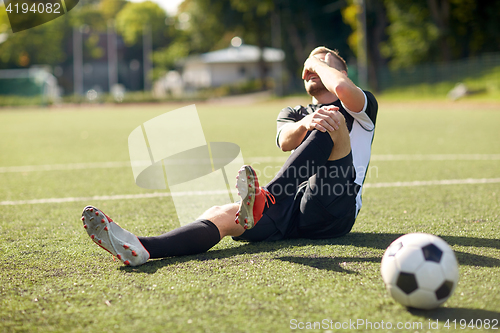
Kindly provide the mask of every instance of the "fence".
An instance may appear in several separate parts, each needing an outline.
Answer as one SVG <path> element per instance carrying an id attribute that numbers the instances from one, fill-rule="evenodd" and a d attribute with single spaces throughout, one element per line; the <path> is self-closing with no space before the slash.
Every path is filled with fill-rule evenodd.
<path id="1" fill-rule="evenodd" d="M 448 83 L 451 87 L 458 83 L 465 82 L 470 89 L 477 90 L 490 89 L 493 85 L 498 91 L 500 87 L 500 53 L 487 53 L 480 56 L 446 63 L 430 63 L 418 65 L 411 68 L 395 70 L 390 70 L 387 68 L 378 68 L 378 86 L 381 91 L 393 88 L 403 88 L 423 84 L 429 84 Z"/>

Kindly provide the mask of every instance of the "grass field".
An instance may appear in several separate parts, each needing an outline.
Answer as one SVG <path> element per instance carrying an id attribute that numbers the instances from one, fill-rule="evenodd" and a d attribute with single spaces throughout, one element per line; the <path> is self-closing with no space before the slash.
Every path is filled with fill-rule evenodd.
<path id="1" fill-rule="evenodd" d="M 1 110 L 0 118 L 0 332 L 290 332 L 301 322 L 332 323 L 316 331 L 373 331 L 364 325 L 335 329 L 335 323 L 391 322 L 394 331 L 421 332 L 479 331 L 467 325 L 480 319 L 500 320 L 500 130 L 500 104 L 477 102 L 385 102 L 381 100 L 371 163 L 363 197 L 364 206 L 351 233 L 339 239 L 314 241 L 298 240 L 250 244 L 225 239 L 205 254 L 151 261 L 137 268 L 125 267 L 91 241 L 82 227 L 80 215 L 84 205 L 91 204 L 101 208 L 122 226 L 139 235 L 150 236 L 166 232 L 178 226 L 172 200 L 166 197 L 119 200 L 89 200 L 83 198 L 155 192 L 135 186 L 131 169 L 125 163 L 99 168 L 94 163 L 129 161 L 127 139 L 132 130 L 147 120 L 184 105 L 82 106 L 71 108 Z M 439 235 L 453 247 L 460 265 L 460 281 L 455 293 L 441 308 L 430 311 L 409 310 L 396 303 L 386 292 L 380 274 L 380 262 L 385 249 L 396 237 L 411 232 L 426 232 Z M 242 149 L 243 157 L 258 168 L 279 167 L 286 156 L 274 144 L 276 115 L 282 107 L 308 101 L 295 99 L 248 105 L 196 104 L 207 141 L 225 141 L 237 143 Z M 48 198 L 77 198 L 68 202 L 25 202 Z M 250 125 L 243 129 L 236 125 L 236 120 L 245 118 Z M 406 325 L 406 329 L 395 329 L 397 322 Z M 443 180 L 458 180 L 447 186 Z M 438 330 L 428 325 L 438 321 Z M 462 318 L 467 324 L 463 330 L 460 324 Z M 443 327 L 448 319 L 450 327 Z"/>

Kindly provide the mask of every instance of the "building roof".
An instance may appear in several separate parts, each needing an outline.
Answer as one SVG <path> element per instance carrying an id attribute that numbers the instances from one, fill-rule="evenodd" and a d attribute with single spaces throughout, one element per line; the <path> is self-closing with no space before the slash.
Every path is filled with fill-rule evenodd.
<path id="1" fill-rule="evenodd" d="M 231 46 L 227 48 L 195 56 L 187 57 L 186 62 L 218 63 L 241 63 L 256 62 L 259 60 L 261 52 L 258 46 L 242 44 L 242 46 L 236 47 Z M 263 57 L 265 62 L 280 62 L 284 60 L 285 54 L 281 49 L 265 47 L 263 51 Z"/>

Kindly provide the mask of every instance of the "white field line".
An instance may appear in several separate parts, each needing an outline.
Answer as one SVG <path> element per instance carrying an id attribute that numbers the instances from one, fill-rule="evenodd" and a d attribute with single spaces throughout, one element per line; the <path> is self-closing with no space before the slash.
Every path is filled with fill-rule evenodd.
<path id="1" fill-rule="evenodd" d="M 466 179 L 459 179 L 441 180 L 419 181 L 398 182 L 384 183 L 367 183 L 363 185 L 363 189 L 368 188 L 378 188 L 401 187 L 411 187 L 422 186 L 445 185 L 452 185 L 475 184 L 483 184 L 500 183 L 500 178 L 491 178 L 473 179 L 470 178 Z"/>
<path id="2" fill-rule="evenodd" d="M 449 161 L 482 160 L 500 160 L 500 154 L 413 154 L 404 154 L 394 155 L 391 154 L 387 155 L 372 155 L 371 161 Z M 131 167 L 131 161 L 117 161 L 115 162 L 74 163 L 66 164 L 32 165 L 20 166 L 0 167 L 0 173 L 32 172 L 39 171 L 77 170 L 82 169 L 97 169 L 116 168 Z M 276 157 L 252 157 L 246 159 L 247 163 L 256 164 L 261 163 L 284 162 L 288 156 Z"/>
<path id="3" fill-rule="evenodd" d="M 0 201 L 0 206 L 34 204 L 59 203 L 86 201 L 119 200 L 125 200 L 162 197 L 170 197 L 173 195 L 168 192 L 152 192 L 154 193 L 134 194 L 129 194 L 105 196 L 77 197 L 57 198 L 52 198 L 12 201 Z M 399 182 L 385 183 L 368 183 L 364 184 L 363 189 L 368 188 L 379 188 L 402 187 L 430 186 L 443 185 L 483 184 L 500 183 L 500 178 L 483 178 L 481 179 L 458 179 L 442 180 L 420 181 Z M 200 191 L 178 192 L 174 196 L 200 196 L 221 194 L 225 194 L 228 192 L 224 190 L 220 190 L 218 191 Z"/>
<path id="4" fill-rule="evenodd" d="M 91 163 L 81 163 L 63 164 L 41 165 L 12 166 L 10 167 L 0 167 L 0 173 L 28 172 L 39 171 L 46 171 L 69 170 L 87 169 L 110 168 L 115 168 L 130 167 L 131 165 L 130 161 L 125 162 L 113 162 Z"/>
<path id="5" fill-rule="evenodd" d="M 473 160 L 500 160 L 500 154 L 398 154 L 396 155 L 391 154 L 387 155 L 374 155 L 371 157 L 371 161 L 449 161 L 454 160 L 458 161 Z"/>
<path id="6" fill-rule="evenodd" d="M 104 196 L 75 197 L 57 198 L 34 199 L 30 200 L 8 201 L 0 201 L 0 205 L 15 205 L 34 204 L 57 203 L 75 202 L 84 201 L 94 201 L 117 200 L 144 199 L 144 198 L 170 197 L 173 195 L 169 192 L 154 192 L 152 193 L 132 194 L 128 194 Z M 218 190 L 216 191 L 200 191 L 178 192 L 175 193 L 175 196 L 199 196 L 210 195 L 227 194 L 227 190 Z"/>

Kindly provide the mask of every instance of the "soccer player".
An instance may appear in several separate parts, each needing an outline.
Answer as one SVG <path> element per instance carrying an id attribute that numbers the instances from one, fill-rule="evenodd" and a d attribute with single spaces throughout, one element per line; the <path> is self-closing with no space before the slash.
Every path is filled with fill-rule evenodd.
<path id="1" fill-rule="evenodd" d="M 235 240 L 258 241 L 271 241 L 294 238 L 318 239 L 339 237 L 350 232 L 361 207 L 361 190 L 369 163 L 378 107 L 376 99 L 370 92 L 361 90 L 347 76 L 347 65 L 337 52 L 324 47 L 316 47 L 305 62 L 302 75 L 306 90 L 312 98 L 312 103 L 307 106 L 287 107 L 280 112 L 277 121 L 277 145 L 284 151 L 293 151 L 274 179 L 264 187 L 260 187 L 256 173 L 251 166 L 243 166 L 237 174 L 237 185 L 241 201 L 237 203 L 215 206 L 204 212 L 196 221 L 156 237 L 138 237 L 122 228 L 100 210 L 89 205 L 85 208 L 82 215 L 83 224 L 93 241 L 123 261 L 125 265 L 138 266 L 150 259 L 202 253 L 214 246 L 225 236 L 232 236 Z"/>

